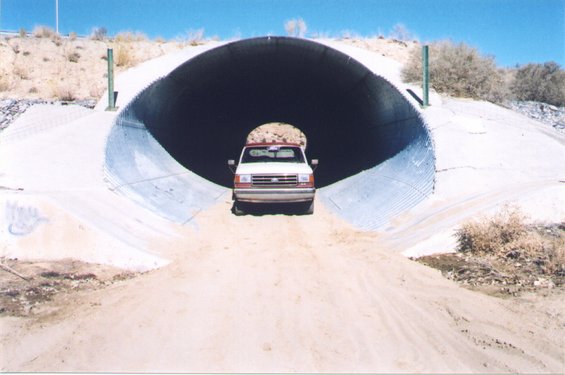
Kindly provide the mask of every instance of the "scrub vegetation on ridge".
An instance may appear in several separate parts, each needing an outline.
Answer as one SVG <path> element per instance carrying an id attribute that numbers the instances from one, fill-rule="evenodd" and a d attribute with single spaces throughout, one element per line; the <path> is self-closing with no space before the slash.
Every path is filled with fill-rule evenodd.
<path id="1" fill-rule="evenodd" d="M 57 99 L 61 100 L 96 99 L 103 94 L 106 82 L 106 48 L 113 48 L 117 73 L 145 61 L 181 48 L 196 46 L 220 38 L 214 37 L 207 38 L 203 29 L 189 30 L 182 36 L 172 41 L 167 41 L 162 38 L 151 40 L 143 33 L 123 30 L 111 38 L 104 27 L 94 28 L 88 38 L 80 38 L 73 32 L 64 37 L 47 26 L 37 26 L 30 34 L 22 28 L 17 36 L 8 36 L 0 39 L 0 60 L 6 62 L 0 68 L 0 97 Z M 494 56 L 482 56 L 477 49 L 464 43 L 455 43 L 451 41 L 435 41 L 430 44 L 430 87 L 440 93 L 460 97 L 467 97 L 501 103 L 512 100 L 537 101 L 558 106 L 565 106 L 565 71 L 557 63 L 529 64 L 512 68 L 497 68 Z M 397 24 L 387 38 L 381 33 L 373 37 L 365 37 L 346 31 L 335 38 L 349 44 L 376 52 L 399 61 L 403 65 L 402 76 L 406 82 L 420 82 L 422 73 L 421 44 L 404 25 Z M 284 25 L 287 35 L 297 37 L 308 37 L 306 22 L 301 18 L 287 20 Z M 326 38 L 330 36 L 313 31 L 309 33 L 315 38 Z"/>
<path id="2" fill-rule="evenodd" d="M 543 64 L 528 64 L 524 66 L 513 68 L 497 68 L 494 56 L 484 56 L 475 48 L 463 43 L 455 43 L 448 40 L 434 42 L 429 45 L 429 70 L 431 87 L 440 93 L 458 97 L 465 97 L 490 101 L 496 103 L 502 103 L 512 100 L 536 101 L 558 106 L 565 106 L 565 72 L 556 62 L 547 62 Z M 420 82 L 422 75 L 422 57 L 420 49 L 414 48 L 407 63 L 402 70 L 402 79 L 407 82 Z"/>

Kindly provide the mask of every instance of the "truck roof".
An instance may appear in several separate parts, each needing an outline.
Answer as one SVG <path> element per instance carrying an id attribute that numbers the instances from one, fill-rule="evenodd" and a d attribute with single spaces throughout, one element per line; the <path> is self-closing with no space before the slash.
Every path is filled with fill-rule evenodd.
<path id="1" fill-rule="evenodd" d="M 302 147 L 300 144 L 287 142 L 260 142 L 256 143 L 249 143 L 244 146 L 247 147 L 255 147 L 274 146 L 285 146 Z"/>

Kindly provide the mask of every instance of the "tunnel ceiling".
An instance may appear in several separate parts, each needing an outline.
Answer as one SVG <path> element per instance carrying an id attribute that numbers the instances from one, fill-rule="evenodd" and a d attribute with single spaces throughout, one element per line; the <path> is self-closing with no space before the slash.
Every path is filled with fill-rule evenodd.
<path id="1" fill-rule="evenodd" d="M 320 165 L 316 172 L 317 187 L 324 187 L 386 164 L 396 157 L 400 157 L 405 168 L 412 168 L 403 155 L 407 149 L 424 142 L 422 147 L 431 150 L 429 135 L 416 109 L 393 85 L 346 54 L 325 45 L 301 39 L 281 37 L 263 37 L 230 43 L 202 53 L 186 61 L 165 77 L 155 82 L 135 98 L 121 114 L 117 125 L 136 123 L 148 131 L 163 149 L 180 164 L 204 179 L 225 187 L 231 187 L 233 177 L 226 165 L 227 160 L 237 158 L 249 132 L 261 124 L 272 122 L 290 123 L 305 133 L 308 142 L 307 157 L 320 159 Z M 402 181 L 406 171 L 390 179 Z M 130 146 L 142 154 L 143 146 Z"/>

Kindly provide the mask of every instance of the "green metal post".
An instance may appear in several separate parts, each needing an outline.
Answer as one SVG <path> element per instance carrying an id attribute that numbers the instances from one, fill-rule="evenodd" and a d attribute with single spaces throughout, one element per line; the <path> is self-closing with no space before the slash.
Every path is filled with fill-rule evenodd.
<path id="1" fill-rule="evenodd" d="M 116 111 L 115 102 L 114 82 L 113 71 L 113 49 L 109 48 L 107 51 L 108 75 L 107 73 L 108 79 L 108 107 L 105 109 L 108 111 Z"/>
<path id="2" fill-rule="evenodd" d="M 429 106 L 429 65 L 428 67 L 429 61 L 429 56 L 428 45 L 424 45 L 422 48 L 422 55 L 423 77 L 423 106 L 424 108 Z"/>

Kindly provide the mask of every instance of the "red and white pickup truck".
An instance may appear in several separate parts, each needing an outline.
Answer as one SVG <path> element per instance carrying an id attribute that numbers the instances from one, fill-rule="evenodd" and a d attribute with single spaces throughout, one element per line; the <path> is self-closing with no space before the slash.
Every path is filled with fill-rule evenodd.
<path id="1" fill-rule="evenodd" d="M 228 160 L 228 164 L 235 174 L 233 191 L 234 207 L 234 214 L 244 214 L 243 203 L 303 203 L 305 213 L 309 214 L 313 213 L 315 190 L 313 169 L 318 165 L 318 160 L 313 159 L 311 165 L 308 164 L 303 147 L 297 144 L 276 142 L 278 143 L 249 143 L 243 149 L 237 165 L 234 160 Z"/>

